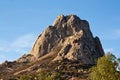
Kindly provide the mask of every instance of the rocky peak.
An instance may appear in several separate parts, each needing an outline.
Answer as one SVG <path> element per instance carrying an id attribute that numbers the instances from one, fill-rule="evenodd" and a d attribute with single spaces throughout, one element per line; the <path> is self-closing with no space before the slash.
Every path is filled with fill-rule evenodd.
<path id="1" fill-rule="evenodd" d="M 89 25 L 87 21 L 86 20 L 82 20 L 78 17 L 75 15 L 67 15 L 69 16 L 60 15 L 60 17 L 59 15 L 55 21 L 54 20 L 53 26 L 57 28 L 57 30 L 61 30 L 61 32 L 65 32 L 64 35 L 66 36 L 70 36 L 76 34 L 76 32 L 79 32 L 82 28 L 85 32 L 87 30 L 88 32 L 89 28 Z"/>
<path id="2" fill-rule="evenodd" d="M 73 60 L 77 60 L 81 62 L 81 63 L 88 64 L 92 64 L 96 63 L 94 61 L 98 59 L 98 57 L 100 57 L 104 55 L 104 50 L 103 52 L 102 46 L 98 37 L 96 37 L 94 38 L 90 30 L 88 21 L 84 20 L 82 20 L 78 17 L 75 15 L 69 15 L 67 16 L 61 15 L 57 17 L 52 26 L 48 26 L 48 28 L 41 34 L 40 35 L 37 39 L 30 53 L 31 54 L 38 58 L 40 58 L 40 57 L 50 53 L 52 51 L 54 51 L 57 56 L 53 61 L 66 59 Z M 58 51 L 55 51 L 56 50 Z"/>
<path id="3" fill-rule="evenodd" d="M 90 29 L 88 21 L 80 19 L 78 16 L 74 15 L 69 15 L 67 16 L 61 15 L 57 17 L 53 24 L 53 25 L 47 27 L 47 28 L 43 33 L 39 35 L 33 47 L 30 52 L 30 54 L 26 54 L 21 57 L 18 59 L 12 62 L 6 61 L 4 63 L 0 64 L 0 80 L 10 80 L 12 77 L 12 80 L 18 80 L 20 76 L 24 74 L 25 75 L 31 74 L 36 75 L 42 70 L 53 73 L 60 73 L 65 80 L 77 79 L 78 75 L 81 79 L 82 78 L 85 76 L 85 78 L 88 77 L 89 72 L 89 68 L 94 65 L 96 60 L 100 57 L 104 55 L 104 52 L 102 46 L 98 37 L 94 37 Z"/>

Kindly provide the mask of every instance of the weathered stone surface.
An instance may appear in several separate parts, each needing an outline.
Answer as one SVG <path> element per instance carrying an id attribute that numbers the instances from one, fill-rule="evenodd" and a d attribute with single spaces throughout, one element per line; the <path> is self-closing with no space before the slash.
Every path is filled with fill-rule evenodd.
<path id="1" fill-rule="evenodd" d="M 67 59 L 72 60 L 77 60 L 81 62 L 81 63 L 88 64 L 94 64 L 96 59 L 97 61 L 98 57 L 100 57 L 104 55 L 104 50 L 103 52 L 102 46 L 98 37 L 96 37 L 94 38 L 91 32 L 89 27 L 89 23 L 85 20 L 81 20 L 80 18 L 75 15 L 67 15 L 69 16 L 59 15 L 55 21 L 54 21 L 53 25 L 48 27 L 37 39 L 30 53 L 31 54 L 38 58 L 45 55 L 50 53 L 50 52 L 55 50 L 58 46 L 59 45 L 61 45 L 61 47 L 60 51 L 56 52 L 57 56 L 54 60 L 54 61 L 59 60 Z"/>
<path id="2" fill-rule="evenodd" d="M 28 54 L 24 54 L 24 55 L 15 61 L 18 63 L 27 63 L 32 62 L 36 60 L 36 57 L 32 56 L 34 55 Z"/>

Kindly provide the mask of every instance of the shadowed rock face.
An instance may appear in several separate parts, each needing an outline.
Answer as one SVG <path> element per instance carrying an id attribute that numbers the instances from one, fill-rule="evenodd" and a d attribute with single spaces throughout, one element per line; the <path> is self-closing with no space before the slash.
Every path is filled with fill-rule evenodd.
<path id="1" fill-rule="evenodd" d="M 70 15 L 66 16 L 63 15 L 59 16 L 58 16 L 56 20 L 54 22 L 52 26 L 48 26 L 48 27 L 37 39 L 30 53 L 31 54 L 38 58 L 45 55 L 50 53 L 52 51 L 58 50 L 60 51 L 56 51 L 57 57 L 52 61 L 67 59 L 72 60 L 76 60 L 82 62 L 80 63 L 89 64 L 94 64 L 96 59 L 97 61 L 98 57 L 100 57 L 104 55 L 104 52 L 102 46 L 98 37 L 96 37 L 94 38 L 91 32 L 89 27 L 89 23 L 85 20 L 81 20 L 80 18 L 75 15 Z M 59 47 L 61 49 L 55 49 Z"/>

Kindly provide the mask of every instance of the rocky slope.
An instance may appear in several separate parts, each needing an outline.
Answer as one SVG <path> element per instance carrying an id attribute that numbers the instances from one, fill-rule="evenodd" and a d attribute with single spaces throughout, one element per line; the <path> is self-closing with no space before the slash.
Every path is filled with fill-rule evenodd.
<path id="1" fill-rule="evenodd" d="M 91 32 L 89 27 L 89 23 L 85 20 L 81 20 L 80 18 L 75 15 L 70 15 L 66 16 L 62 15 L 60 17 L 59 15 L 55 21 L 54 21 L 53 25 L 48 27 L 38 38 L 35 43 L 30 53 L 31 54 L 38 58 L 47 54 L 48 54 L 55 49 L 57 48 L 55 47 L 61 46 L 61 48 L 59 52 L 58 50 L 57 57 L 53 60 L 61 60 L 66 58 L 70 60 L 78 60 L 83 63 L 88 64 L 92 64 L 96 63 L 94 61 L 98 59 L 98 57 L 100 57 L 104 55 L 104 52 L 101 45 L 99 38 L 97 37 L 94 38 Z"/>
<path id="2" fill-rule="evenodd" d="M 55 73 L 59 73 L 67 80 L 73 77 L 78 77 L 83 79 L 85 78 L 86 79 L 89 73 L 89 68 L 93 65 L 95 64 L 96 60 L 100 57 L 104 55 L 104 52 L 102 46 L 98 37 L 93 37 L 93 36 L 90 29 L 89 24 L 86 20 L 82 20 L 78 17 L 75 15 L 69 15 L 67 16 L 61 15 L 57 17 L 58 18 L 54 21 L 53 25 L 49 26 L 48 27 L 43 33 L 39 35 L 33 47 L 30 52 L 30 54 L 24 55 L 20 58 L 17 60 L 13 62 L 9 62 L 7 61 L 0 65 L 0 78 L 6 79 L 6 80 L 10 78 L 18 79 L 20 75 L 27 74 L 35 74 L 37 75 L 41 69 L 47 71 Z"/>

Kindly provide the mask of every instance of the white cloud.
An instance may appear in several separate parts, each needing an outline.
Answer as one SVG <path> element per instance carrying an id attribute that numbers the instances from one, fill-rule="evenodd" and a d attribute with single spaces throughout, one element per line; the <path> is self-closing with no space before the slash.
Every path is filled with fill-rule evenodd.
<path id="1" fill-rule="evenodd" d="M 108 53 L 109 52 L 113 54 L 118 58 L 120 57 L 119 51 L 114 48 L 108 48 L 104 49 L 105 53 Z"/>
<path id="2" fill-rule="evenodd" d="M 28 34 L 21 36 L 12 41 L 10 41 L 0 40 L 0 63 L 6 60 L 10 60 L 8 61 L 14 60 L 18 58 L 22 55 L 29 52 L 33 45 L 35 41 L 36 37 L 35 35 L 31 34 Z"/>
<path id="3" fill-rule="evenodd" d="M 27 34 L 29 35 L 25 35 L 17 39 L 13 42 L 11 46 L 13 47 L 17 47 L 22 48 L 31 46 L 31 45 L 33 42 L 35 37 L 31 34 Z"/>
<path id="4" fill-rule="evenodd" d="M 2 55 L 0 55 L 0 64 L 7 59 L 6 58 L 6 57 Z"/>
<path id="5" fill-rule="evenodd" d="M 0 54 L 0 59 L 5 59 L 5 56 L 1 55 Z"/>
<path id="6" fill-rule="evenodd" d="M 103 39 L 112 40 L 119 40 L 120 38 L 120 29 L 114 29 L 104 32 L 102 32 L 102 37 Z"/>
<path id="7" fill-rule="evenodd" d="M 25 53 L 28 51 L 25 49 L 30 48 L 31 48 L 33 44 L 34 43 L 36 38 L 35 37 L 33 34 L 27 34 L 25 35 L 24 35 L 18 38 L 11 42 L 7 41 L 0 41 L 0 52 L 14 52 L 21 53 Z"/>
<path id="8" fill-rule="evenodd" d="M 120 39 L 120 29 L 116 29 L 115 31 L 114 29 L 114 33 L 117 39 Z"/>
<path id="9" fill-rule="evenodd" d="M 112 48 L 107 48 L 103 50 L 105 51 L 105 53 L 109 52 L 113 52 L 115 50 Z"/>
<path id="10" fill-rule="evenodd" d="M 3 40 L 1 41 L 0 42 L 0 52 L 3 51 L 7 52 L 8 50 L 9 52 L 9 46 L 10 48 L 9 42 Z"/>

